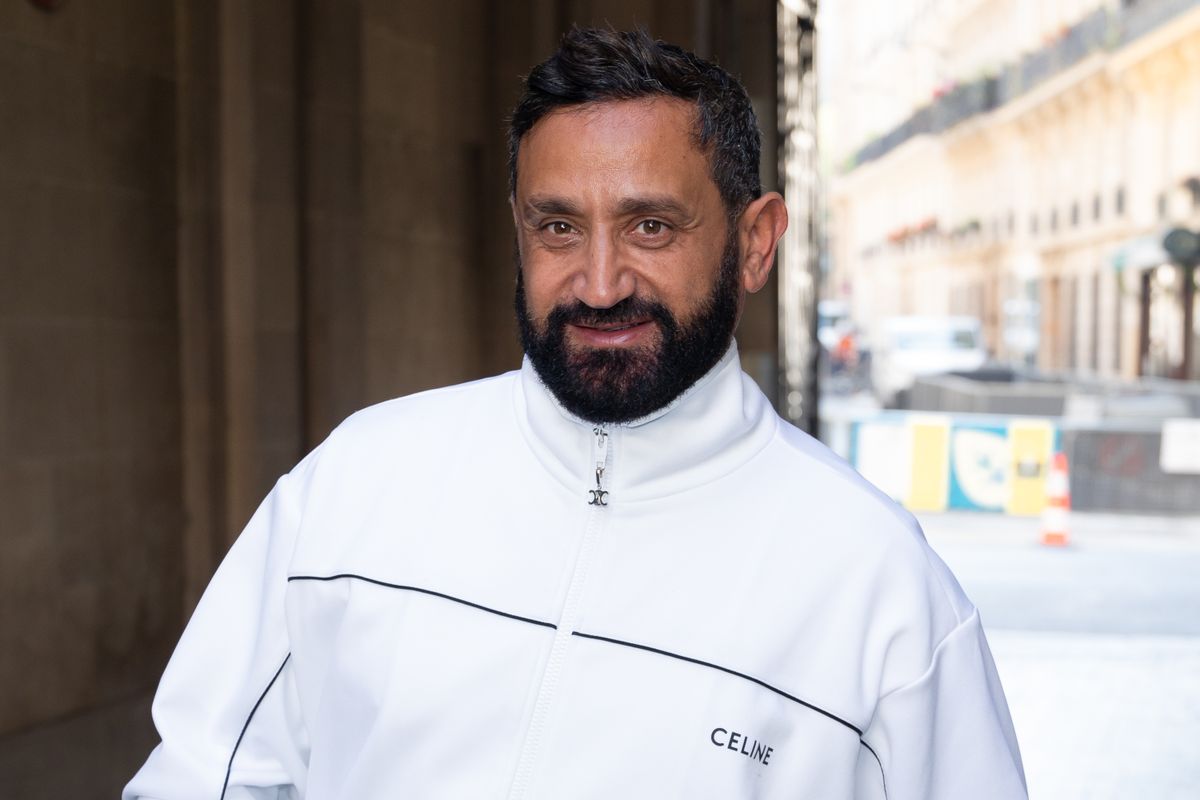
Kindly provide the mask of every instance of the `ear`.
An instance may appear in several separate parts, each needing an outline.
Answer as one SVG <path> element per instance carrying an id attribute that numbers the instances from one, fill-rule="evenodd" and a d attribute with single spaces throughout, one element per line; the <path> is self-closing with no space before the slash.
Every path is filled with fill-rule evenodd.
<path id="1" fill-rule="evenodd" d="M 777 245 L 788 225 L 788 216 L 785 202 L 778 192 L 768 192 L 750 203 L 738 220 L 739 239 L 741 251 L 741 275 L 743 288 L 750 293 L 758 292 L 766 283 L 773 266 Z"/>

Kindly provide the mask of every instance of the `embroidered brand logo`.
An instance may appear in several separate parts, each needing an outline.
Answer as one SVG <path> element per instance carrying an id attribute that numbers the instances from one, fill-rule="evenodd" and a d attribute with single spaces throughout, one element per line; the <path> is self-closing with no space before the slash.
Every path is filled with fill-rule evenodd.
<path id="1" fill-rule="evenodd" d="M 758 761 L 764 765 L 768 765 L 774 748 L 741 732 L 734 731 L 721 727 L 717 727 L 710 733 L 710 740 L 714 746 L 721 747 L 739 753 L 748 758 Z"/>

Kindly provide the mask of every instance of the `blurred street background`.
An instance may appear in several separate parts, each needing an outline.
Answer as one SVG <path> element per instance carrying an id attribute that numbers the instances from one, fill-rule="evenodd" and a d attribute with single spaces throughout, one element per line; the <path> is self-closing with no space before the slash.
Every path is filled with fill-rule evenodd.
<path id="1" fill-rule="evenodd" d="M 1200 343 L 1196 323 L 1196 268 L 1200 261 L 1200 0 L 137 0 L 10 0 L 0 5 L 0 797 L 113 798 L 155 743 L 148 698 L 183 625 L 219 560 L 270 485 L 350 412 L 383 399 L 515 368 L 521 358 L 511 315 L 513 267 L 502 126 L 524 75 L 572 24 L 641 27 L 726 66 L 748 86 L 764 135 L 763 186 L 784 193 L 792 220 L 770 286 L 750 299 L 737 337 L 744 367 L 787 418 L 822 440 L 915 515 L 981 610 L 1013 712 L 1033 798 L 1200 798 Z"/>
<path id="2" fill-rule="evenodd" d="M 1200 3 L 1165 0 L 1038 2 L 1019 0 L 918 0 L 886 4 L 846 0 L 820 8 L 818 75 L 823 223 L 817 327 L 820 436 L 868 477 L 917 514 L 931 541 L 980 608 L 1013 714 L 1033 798 L 1200 798 L 1200 562 L 1200 364 L 1197 359 L 1196 266 L 1200 261 Z"/>

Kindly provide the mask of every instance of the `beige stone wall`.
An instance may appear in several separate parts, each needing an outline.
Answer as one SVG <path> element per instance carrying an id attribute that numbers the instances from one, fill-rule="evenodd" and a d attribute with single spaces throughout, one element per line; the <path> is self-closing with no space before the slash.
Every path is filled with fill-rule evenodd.
<path id="1" fill-rule="evenodd" d="M 498 4 L 481 0 L 105 0 L 67 2 L 50 14 L 23 0 L 0 3 L 0 688 L 0 735 L 143 692 L 154 684 L 183 623 L 220 558 L 271 484 L 346 415 L 370 402 L 516 367 L 520 356 L 512 323 L 513 241 L 507 198 L 503 120 L 516 96 L 521 75 L 550 52 L 568 24 L 646 25 L 654 33 L 716 57 L 748 81 L 767 136 L 766 183 L 774 185 L 774 2 L 518 0 Z M 752 362 L 771 363 L 776 346 L 773 288 L 752 302 L 740 338 Z"/>

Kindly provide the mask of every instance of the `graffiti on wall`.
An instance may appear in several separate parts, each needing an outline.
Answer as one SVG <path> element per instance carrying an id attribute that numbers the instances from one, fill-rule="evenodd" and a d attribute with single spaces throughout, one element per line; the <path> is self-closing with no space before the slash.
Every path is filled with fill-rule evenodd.
<path id="1" fill-rule="evenodd" d="M 1052 421 L 1032 418 L 1008 419 L 965 419 L 933 414 L 909 414 L 855 422 L 851 432 L 851 464 L 878 487 L 913 511 L 972 510 L 1035 516 L 1045 506 L 1045 480 L 1049 462 L 1060 441 L 1060 431 Z"/>

